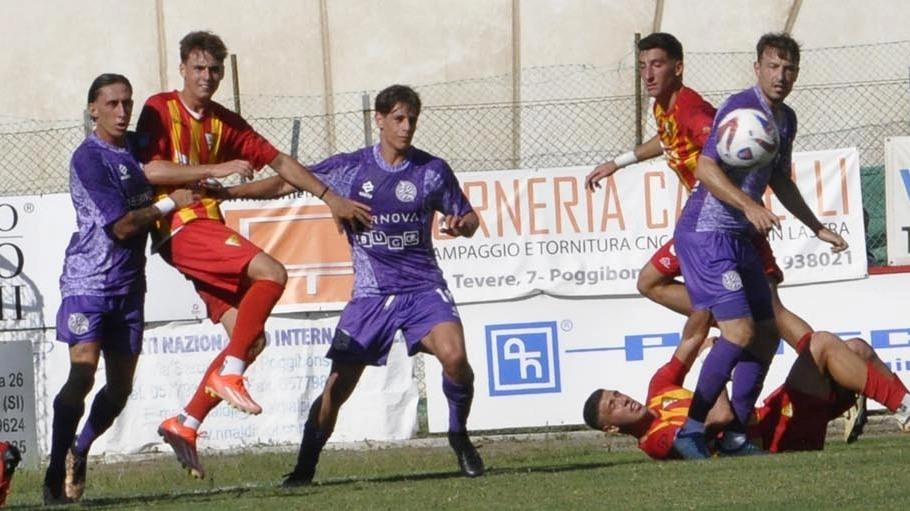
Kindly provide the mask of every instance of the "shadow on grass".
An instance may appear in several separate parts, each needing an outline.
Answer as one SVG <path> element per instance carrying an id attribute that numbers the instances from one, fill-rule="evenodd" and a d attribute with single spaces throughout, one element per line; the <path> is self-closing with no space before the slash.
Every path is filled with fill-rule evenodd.
<path id="1" fill-rule="evenodd" d="M 136 506 L 144 503 L 153 504 L 161 504 L 178 501 L 182 504 L 197 502 L 219 501 L 227 499 L 259 495 L 270 498 L 300 497 L 307 494 L 318 493 L 321 488 L 355 484 L 374 483 L 385 483 L 453 479 L 464 479 L 463 475 L 457 471 L 435 471 L 367 477 L 357 476 L 319 480 L 312 484 L 293 488 L 281 488 L 279 480 L 272 484 L 258 484 L 206 489 L 178 491 L 156 494 L 141 494 L 118 497 L 87 498 L 76 504 L 56 507 L 52 509 L 119 509 L 125 506 Z M 524 465 L 489 467 L 486 472 L 486 477 L 495 477 L 501 475 L 536 473 L 557 473 L 590 470 L 647 463 L 646 459 L 605 462 L 575 463 L 552 465 Z M 11 510 L 29 510 L 48 509 L 40 505 L 17 505 L 7 508 Z"/>

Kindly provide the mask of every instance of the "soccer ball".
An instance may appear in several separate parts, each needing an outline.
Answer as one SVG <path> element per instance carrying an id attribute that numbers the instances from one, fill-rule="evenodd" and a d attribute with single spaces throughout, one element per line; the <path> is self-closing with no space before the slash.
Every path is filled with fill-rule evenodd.
<path id="1" fill-rule="evenodd" d="M 779 134 L 774 123 L 770 121 L 764 112 L 755 109 L 741 108 L 732 111 L 725 115 L 717 127 L 717 138 L 716 149 L 719 156 L 724 163 L 735 168 L 757 168 L 770 162 L 776 154 L 779 144 Z"/>

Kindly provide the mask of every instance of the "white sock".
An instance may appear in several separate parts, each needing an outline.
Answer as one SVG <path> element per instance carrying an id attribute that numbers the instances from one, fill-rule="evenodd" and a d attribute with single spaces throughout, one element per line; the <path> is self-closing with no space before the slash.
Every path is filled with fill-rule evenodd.
<path id="1" fill-rule="evenodd" d="M 737 449 L 744 445 L 747 439 L 745 433 L 725 431 L 721 441 L 721 445 L 723 449 L 728 451 Z"/>
<path id="2" fill-rule="evenodd" d="M 197 430 L 201 424 L 199 420 L 184 412 L 183 416 L 182 424 L 187 427 L 193 430 Z"/>
<path id="3" fill-rule="evenodd" d="M 910 422 L 910 394 L 905 394 L 900 404 L 895 411 L 895 415 L 902 426 Z"/>
<path id="4" fill-rule="evenodd" d="M 220 374 L 225 375 L 242 375 L 246 367 L 246 363 L 244 360 L 231 356 L 226 356 Z"/>

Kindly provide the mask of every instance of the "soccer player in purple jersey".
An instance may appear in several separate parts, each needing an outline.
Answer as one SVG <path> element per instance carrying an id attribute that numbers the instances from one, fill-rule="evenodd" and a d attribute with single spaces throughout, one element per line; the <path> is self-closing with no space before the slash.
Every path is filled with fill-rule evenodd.
<path id="1" fill-rule="evenodd" d="M 380 92 L 375 99 L 375 119 L 380 131 L 380 144 L 347 154 L 339 154 L 309 168 L 331 190 L 342 196 L 371 206 L 372 228 L 360 231 L 345 223 L 344 227 L 353 255 L 355 281 L 352 298 L 342 312 L 328 356 L 333 362 L 323 394 L 313 402 L 305 425 L 297 463 L 282 485 L 290 487 L 311 483 L 320 453 L 334 428 L 341 405 L 349 398 L 366 365 L 384 365 L 396 332 L 401 330 L 410 356 L 422 350 L 437 356 L 443 368 L 443 390 L 449 402 L 449 442 L 455 453 L 462 473 L 470 477 L 482 475 L 485 466 L 467 434 L 466 423 L 473 397 L 473 371 L 467 360 L 463 328 L 458 312 L 436 259 L 431 240 L 432 223 L 435 212 L 443 213 L 443 232 L 451 236 L 473 236 L 480 221 L 459 186 L 457 178 L 445 161 L 411 146 L 422 104 L 417 93 L 408 86 L 393 85 Z M 286 183 L 275 177 L 226 189 L 228 197 L 262 197 L 282 195 L 295 190 Z"/>
<path id="2" fill-rule="evenodd" d="M 780 336 L 775 325 L 769 285 L 763 273 L 761 261 L 750 238 L 757 232 L 763 235 L 779 224 L 777 216 L 762 205 L 761 196 L 768 184 L 784 206 L 836 252 L 847 249 L 846 240 L 824 227 L 804 201 L 790 175 L 793 142 L 796 130 L 796 114 L 783 101 L 791 91 L 799 70 L 799 44 L 787 34 L 764 34 L 757 43 L 756 85 L 730 97 L 717 112 L 715 125 L 698 161 L 696 176 L 700 181 L 684 208 L 675 232 L 676 246 L 686 287 L 696 310 L 710 309 L 722 333 L 705 359 L 687 419 L 676 438 L 673 446 L 684 458 L 708 458 L 704 434 L 704 418 L 732 375 L 733 385 L 731 397 L 735 418 L 724 434 L 720 448 L 726 454 L 751 454 L 759 451 L 746 439 L 746 427 Z M 775 125 L 780 136 L 779 150 L 771 162 L 759 168 L 737 169 L 722 163 L 716 151 L 717 121 L 736 108 L 753 108 L 764 112 Z"/>
<path id="3" fill-rule="evenodd" d="M 144 311 L 146 246 L 149 229 L 170 210 L 190 204 L 198 197 L 191 190 L 181 189 L 152 204 L 153 191 L 133 153 L 132 138 L 127 132 L 133 105 L 131 84 L 123 75 L 103 73 L 93 81 L 88 92 L 88 110 L 95 123 L 94 132 L 74 151 L 70 166 L 70 193 L 76 212 L 78 230 L 74 232 L 67 248 L 60 283 L 62 302 L 57 315 L 57 338 L 69 345 L 70 371 L 67 380 L 53 402 L 52 444 L 43 490 L 45 505 L 63 504 L 80 499 L 85 488 L 86 458 L 93 441 L 109 428 L 124 407 L 131 392 L 134 373 L 142 345 Z M 76 439 L 76 430 L 85 408 L 84 401 L 92 386 L 102 352 L 105 359 L 106 385 L 96 394 L 83 430 Z"/>

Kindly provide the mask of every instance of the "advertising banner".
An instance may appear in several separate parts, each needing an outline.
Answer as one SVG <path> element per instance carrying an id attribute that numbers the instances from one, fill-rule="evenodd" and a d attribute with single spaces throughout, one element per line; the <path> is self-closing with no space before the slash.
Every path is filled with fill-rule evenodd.
<path id="1" fill-rule="evenodd" d="M 267 346 L 245 374 L 251 396 L 264 408 L 258 417 L 244 414 L 223 403 L 213 410 L 200 428 L 207 434 L 199 440 L 199 449 L 221 449 L 299 443 L 311 402 L 320 395 L 332 364 L 324 356 L 332 338 L 337 317 L 333 315 L 303 320 L 272 317 L 266 325 Z M 157 426 L 163 419 L 181 412 L 198 386 L 207 366 L 229 341 L 222 326 L 205 321 L 200 323 L 170 324 L 146 330 L 133 391 L 127 406 L 108 432 L 93 445 L 93 452 L 123 454 L 152 450 L 171 451 L 157 434 Z M 395 342 L 386 368 L 368 367 L 351 397 L 342 410 L 331 440 L 335 442 L 374 440 L 398 440 L 412 437 L 416 429 L 418 390 L 413 377 L 413 359 L 407 356 L 404 342 Z M 44 415 L 50 424 L 52 400 L 65 381 L 69 365 L 65 344 L 52 340 L 54 331 L 50 331 L 42 348 L 46 353 L 46 380 L 40 383 L 50 397 L 45 404 Z M 103 361 L 94 388 L 88 399 L 104 385 Z"/>
<path id="2" fill-rule="evenodd" d="M 885 142 L 885 182 L 887 249 L 888 265 L 910 265 L 910 137 L 888 137 Z"/>
<path id="3" fill-rule="evenodd" d="M 637 296 L 636 281 L 640 269 L 657 249 L 671 239 L 675 222 L 688 195 L 661 159 L 629 166 L 603 183 L 603 188 L 592 194 L 584 190 L 584 179 L 590 167 L 458 173 L 461 186 L 482 222 L 473 238 L 451 238 L 433 230 L 437 258 L 458 303 L 490 302 L 525 297 L 540 293 L 562 296 Z M 854 148 L 801 153 L 794 155 L 792 175 L 811 210 L 827 226 L 850 242 L 850 251 L 831 255 L 830 248 L 785 210 L 769 190 L 764 203 L 781 218 L 781 228 L 769 234 L 778 262 L 786 274 L 785 285 L 862 278 L 867 273 L 858 154 Z M 289 271 L 289 286 L 278 307 L 282 311 L 339 309 L 348 298 L 353 280 L 353 267 L 346 241 L 337 231 L 328 208 L 309 196 L 273 201 L 238 201 L 222 204 L 227 223 L 283 262 Z"/>
<path id="4" fill-rule="evenodd" d="M 434 221 L 433 234 L 437 258 L 458 303 L 510 300 L 542 293 L 560 296 L 635 296 L 637 273 L 655 251 L 671 238 L 676 220 L 687 194 L 661 159 L 629 166 L 603 183 L 603 188 L 592 194 L 584 190 L 584 178 L 590 167 L 458 173 L 461 184 L 482 222 L 474 238 L 453 238 L 440 234 Z M 339 311 L 348 299 L 353 281 L 353 266 L 347 242 L 337 229 L 327 206 L 305 193 L 274 201 L 231 201 L 221 204 L 227 224 L 280 260 L 288 268 L 289 282 L 275 312 Z M 866 275 L 865 244 L 857 151 L 853 148 L 795 154 L 792 174 L 808 205 L 820 220 L 851 243 L 850 251 L 831 255 L 829 247 L 789 214 L 769 192 L 764 203 L 781 218 L 781 229 L 770 233 L 771 244 L 786 275 L 785 285 L 860 278 Z M 34 197 L 9 197 L 0 202 L 0 290 L 4 317 L 40 315 L 44 325 L 53 326 L 60 298 L 57 283 L 66 245 L 75 226 L 74 213 L 67 194 Z M 154 322 L 204 318 L 204 307 L 188 281 L 154 254 L 148 261 L 147 321 Z"/>
<path id="5" fill-rule="evenodd" d="M 467 341 L 468 357 L 475 374 L 475 395 L 468 426 L 475 430 L 583 424 L 582 407 L 589 394 L 598 388 L 615 389 L 643 402 L 652 374 L 670 359 L 680 339 L 684 318 L 643 298 L 566 299 L 538 296 L 525 300 L 495 304 L 460 306 Z M 893 298 L 905 296 L 910 283 L 910 274 L 873 275 L 866 279 L 783 288 L 780 292 L 783 303 L 818 330 L 829 330 L 844 338 L 859 337 L 867 341 L 885 363 L 906 383 L 910 385 L 910 326 L 904 301 Z M 441 389 L 441 369 L 435 358 L 426 356 L 426 385 L 430 432 L 444 432 L 448 426 L 448 406 Z M 784 382 L 795 358 L 795 351 L 782 343 L 765 381 L 762 399 Z M 686 386 L 693 390 L 702 364 L 698 360 L 686 378 Z M 882 408 L 870 400 L 869 408 Z"/>

